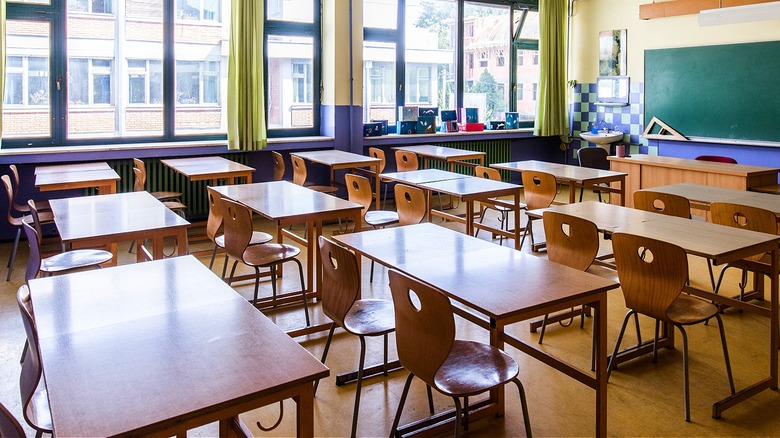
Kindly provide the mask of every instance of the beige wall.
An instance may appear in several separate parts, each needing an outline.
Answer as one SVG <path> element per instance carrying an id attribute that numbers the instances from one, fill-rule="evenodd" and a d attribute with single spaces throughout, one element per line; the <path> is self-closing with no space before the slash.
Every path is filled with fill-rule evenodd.
<path id="1" fill-rule="evenodd" d="M 322 58 L 323 76 L 323 89 L 322 104 L 327 105 L 349 105 L 349 0 L 323 0 L 322 38 L 323 54 Z M 353 0 L 353 75 L 354 105 L 362 105 L 362 0 Z"/>
<path id="2" fill-rule="evenodd" d="M 639 20 L 639 5 L 654 2 L 651 0 L 575 0 L 571 31 L 570 78 L 580 83 L 594 83 L 598 73 L 598 35 L 600 31 L 627 28 L 628 50 L 627 63 L 628 73 L 632 81 L 644 81 L 644 49 L 722 44 L 761 41 L 780 40 L 780 20 L 766 21 L 746 24 L 700 27 L 698 23 L 698 15 L 693 15 L 645 20 Z"/>

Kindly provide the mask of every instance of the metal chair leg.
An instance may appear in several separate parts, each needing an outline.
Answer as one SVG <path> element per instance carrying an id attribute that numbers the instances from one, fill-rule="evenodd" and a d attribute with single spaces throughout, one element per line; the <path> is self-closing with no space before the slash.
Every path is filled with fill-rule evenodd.
<path id="1" fill-rule="evenodd" d="M 725 329 L 720 315 L 716 314 L 715 316 L 718 321 L 718 324 L 720 333 L 726 366 L 727 374 L 729 382 L 730 390 L 730 394 L 735 394 L 735 389 L 729 355 L 726 340 L 725 333 Z"/>
<path id="2" fill-rule="evenodd" d="M 359 337 L 361 345 L 360 359 L 359 364 L 356 390 L 355 403 L 353 413 L 351 436 L 353 438 L 357 437 L 356 436 L 357 425 L 358 417 L 361 391 L 362 387 L 362 381 L 364 372 L 365 352 L 366 348 L 365 344 L 365 340 L 363 336 Z"/>
<path id="3" fill-rule="evenodd" d="M 397 435 L 398 425 L 405 401 L 407 397 L 409 391 L 410 385 L 414 377 L 414 373 L 410 373 L 408 377 L 403 390 L 402 395 L 391 430 L 389 437 L 393 438 Z"/>
<path id="4" fill-rule="evenodd" d="M 629 310 L 625 316 L 613 352 L 608 365 L 607 374 L 607 382 L 608 382 L 618 351 L 629 319 L 631 315 L 635 313 L 633 310 Z"/>
<path id="5" fill-rule="evenodd" d="M 308 304 L 306 294 L 306 289 L 304 279 L 304 275 L 302 265 L 298 259 L 292 259 L 297 265 L 299 270 L 299 274 L 301 290 L 303 298 L 304 311 L 305 313 L 306 327 L 310 326 L 310 321 L 308 308 Z"/>
<path id="6" fill-rule="evenodd" d="M 516 376 L 512 380 L 518 388 L 519 393 L 520 397 L 523 416 L 526 434 L 527 437 L 531 437 L 532 435 L 527 403 L 524 388 L 522 384 Z"/>
<path id="7" fill-rule="evenodd" d="M 331 322 L 331 327 L 329 331 L 328 337 L 322 354 L 321 363 L 325 364 L 326 359 L 332 339 L 334 333 L 336 328 L 336 324 Z M 314 395 L 316 396 L 317 389 L 320 381 L 318 378 L 314 385 Z"/>
<path id="8" fill-rule="evenodd" d="M 455 430 L 454 437 L 457 438 L 460 436 L 460 425 L 462 414 L 462 410 L 459 398 L 457 397 L 453 397 L 454 402 L 456 411 L 455 416 Z"/>
<path id="9" fill-rule="evenodd" d="M 683 372 L 684 394 L 684 401 L 685 421 L 690 423 L 690 403 L 689 384 L 688 361 L 688 346 L 687 335 L 684 329 L 681 325 L 675 325 L 680 329 L 682 337 L 683 345 Z"/>
<path id="10" fill-rule="evenodd" d="M 210 261 L 209 266 L 210 271 L 213 267 L 213 263 L 214 263 L 217 252 L 217 245 L 215 244 Z M 131 245 L 132 247 L 132 242 Z"/>

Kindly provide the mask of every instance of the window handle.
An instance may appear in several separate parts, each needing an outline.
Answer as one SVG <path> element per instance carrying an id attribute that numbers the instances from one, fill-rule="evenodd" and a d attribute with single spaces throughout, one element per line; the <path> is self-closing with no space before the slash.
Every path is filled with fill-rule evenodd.
<path id="1" fill-rule="evenodd" d="M 55 80 L 56 84 L 57 91 L 61 91 L 62 80 L 63 80 L 62 76 L 60 75 L 58 76 L 57 76 Z"/>
<path id="2" fill-rule="evenodd" d="M 398 83 L 398 91 L 401 92 L 403 88 L 403 83 L 404 82 L 400 81 Z"/>

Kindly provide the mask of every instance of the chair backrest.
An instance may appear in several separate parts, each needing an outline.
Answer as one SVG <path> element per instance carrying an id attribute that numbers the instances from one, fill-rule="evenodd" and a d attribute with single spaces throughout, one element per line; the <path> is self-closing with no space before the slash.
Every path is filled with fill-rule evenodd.
<path id="1" fill-rule="evenodd" d="M 455 340 L 455 323 L 449 299 L 439 291 L 393 270 L 389 270 L 389 277 L 395 312 L 397 352 L 401 365 L 409 371 L 430 385 L 434 383 L 434 378 L 438 370 L 448 357 Z"/>
<path id="2" fill-rule="evenodd" d="M 286 169 L 283 156 L 281 153 L 275 151 L 271 151 L 272 155 L 273 163 L 274 167 L 273 168 L 273 177 L 275 181 L 279 181 L 283 179 Z"/>
<path id="3" fill-rule="evenodd" d="M 672 303 L 680 294 L 688 278 L 688 263 L 686 254 L 682 248 L 674 244 L 646 237 L 623 233 L 614 233 L 612 237 L 613 248 L 619 280 L 625 298 L 626 306 L 638 312 L 660 320 L 668 321 L 667 310 Z"/>
<path id="4" fill-rule="evenodd" d="M 733 158 L 725 156 L 703 155 L 695 157 L 695 160 L 706 161 L 726 163 L 734 164 L 738 164 L 736 160 Z"/>
<path id="5" fill-rule="evenodd" d="M 599 240 L 598 229 L 594 223 L 585 219 L 553 211 L 544 211 L 543 220 L 546 240 L 547 254 L 549 260 L 583 271 L 587 270 L 593 262 L 598 252 L 599 246 Z"/>
<path id="6" fill-rule="evenodd" d="M 40 233 L 32 223 L 32 218 L 22 221 L 22 228 L 24 231 L 28 242 L 29 250 L 28 260 L 25 275 L 25 281 L 27 282 L 34 278 L 36 278 L 40 270 L 42 260 L 41 251 L 41 240 Z"/>
<path id="7" fill-rule="evenodd" d="M 145 191 L 145 186 L 146 176 L 145 172 L 138 168 L 134 166 L 133 171 L 135 176 L 133 190 L 136 192 Z"/>
<path id="8" fill-rule="evenodd" d="M 0 403 L 0 437 L 26 437 L 25 432 L 21 425 L 6 407 Z"/>
<path id="9" fill-rule="evenodd" d="M 211 187 L 207 187 L 207 191 L 209 210 L 206 227 L 206 234 L 212 241 L 216 238 L 223 223 L 222 204 L 222 194 Z"/>
<path id="10" fill-rule="evenodd" d="M 710 206 L 711 219 L 713 223 L 726 226 L 771 234 L 777 234 L 778 230 L 776 216 L 772 211 L 761 208 L 742 205 L 731 203 L 717 202 L 713 202 Z M 752 260 L 761 260 L 762 254 L 746 257 Z"/>
<path id="11" fill-rule="evenodd" d="M 413 152 L 400 150 L 395 150 L 396 165 L 397 171 L 401 172 L 418 170 L 419 166 L 419 162 L 417 154 Z"/>
<path id="12" fill-rule="evenodd" d="M 253 225 L 251 213 L 248 207 L 244 205 L 224 197 L 221 200 L 224 229 L 225 250 L 227 255 L 232 258 L 238 260 L 243 260 L 243 255 L 252 238 L 253 230 Z"/>
<path id="13" fill-rule="evenodd" d="M 345 180 L 349 201 L 363 205 L 362 215 L 364 218 L 372 203 L 373 199 L 373 194 L 370 180 L 367 178 L 360 175 L 350 174 L 345 174 Z"/>
<path id="14" fill-rule="evenodd" d="M 578 150 L 578 159 L 580 167 L 585 167 L 606 170 L 610 170 L 610 165 L 607 157 L 608 153 L 606 150 L 600 147 L 585 147 Z"/>
<path id="15" fill-rule="evenodd" d="M 522 173 L 522 180 L 524 188 L 524 192 L 525 202 L 529 211 L 530 210 L 549 207 L 552 203 L 557 193 L 557 181 L 554 175 L 544 172 L 532 170 L 524 170 Z"/>
<path id="16" fill-rule="evenodd" d="M 679 195 L 642 190 L 643 191 L 635 191 L 633 195 L 634 204 L 634 208 L 645 211 L 653 212 L 675 217 L 690 218 L 691 214 L 690 209 L 690 203 L 688 199 Z"/>
<path id="17" fill-rule="evenodd" d="M 343 327 L 344 318 L 360 294 L 361 282 L 360 272 L 356 256 L 349 250 L 320 235 L 318 243 L 323 274 L 323 280 L 319 287 L 321 294 L 322 309 L 325 314 L 338 325 Z"/>
<path id="18" fill-rule="evenodd" d="M 15 190 L 10 178 L 8 175 L 2 175 L 0 178 L 2 181 L 4 186 L 7 199 L 7 219 L 9 223 L 14 226 L 19 226 L 21 223 L 21 217 L 14 216 L 13 211 L 13 207 L 15 194 Z"/>
<path id="19" fill-rule="evenodd" d="M 20 311 L 24 327 L 27 335 L 28 349 L 23 362 L 20 377 L 20 389 L 23 413 L 27 422 L 31 424 L 31 419 L 27 416 L 28 406 L 39 384 L 42 374 L 42 368 L 39 355 L 38 342 L 38 337 L 29 290 L 27 286 L 23 285 L 17 290 L 17 301 Z"/>
<path id="20" fill-rule="evenodd" d="M 16 165 L 12 164 L 9 165 L 10 175 L 12 176 L 13 190 L 13 209 L 20 213 L 24 213 L 28 212 L 27 204 L 19 204 L 17 199 L 19 195 L 20 187 L 20 176 Z"/>
<path id="21" fill-rule="evenodd" d="M 368 152 L 369 156 L 379 159 L 380 161 L 378 172 L 381 173 L 384 171 L 386 164 L 386 157 L 383 149 L 375 147 L 369 147 Z"/>
<path id="22" fill-rule="evenodd" d="M 295 184 L 304 186 L 307 178 L 307 171 L 306 164 L 304 159 L 294 155 L 290 155 L 293 168 L 293 181 Z"/>
<path id="23" fill-rule="evenodd" d="M 399 225 L 407 225 L 421 223 L 425 218 L 427 212 L 425 194 L 422 189 L 402 184 L 396 184 L 394 190 L 396 207 L 399 217 Z"/>
<path id="24" fill-rule="evenodd" d="M 501 175 L 498 169 L 482 166 L 477 166 L 474 168 L 476 177 L 478 177 L 498 181 L 502 181 Z"/>

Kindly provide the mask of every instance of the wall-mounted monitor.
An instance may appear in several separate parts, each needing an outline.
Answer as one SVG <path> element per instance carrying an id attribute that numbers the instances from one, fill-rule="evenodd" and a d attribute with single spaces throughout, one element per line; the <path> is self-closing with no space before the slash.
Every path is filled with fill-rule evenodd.
<path id="1" fill-rule="evenodd" d="M 601 77 L 597 78 L 597 99 L 598 103 L 623 105 L 627 105 L 629 102 L 629 76 L 611 76 L 609 77 Z"/>

